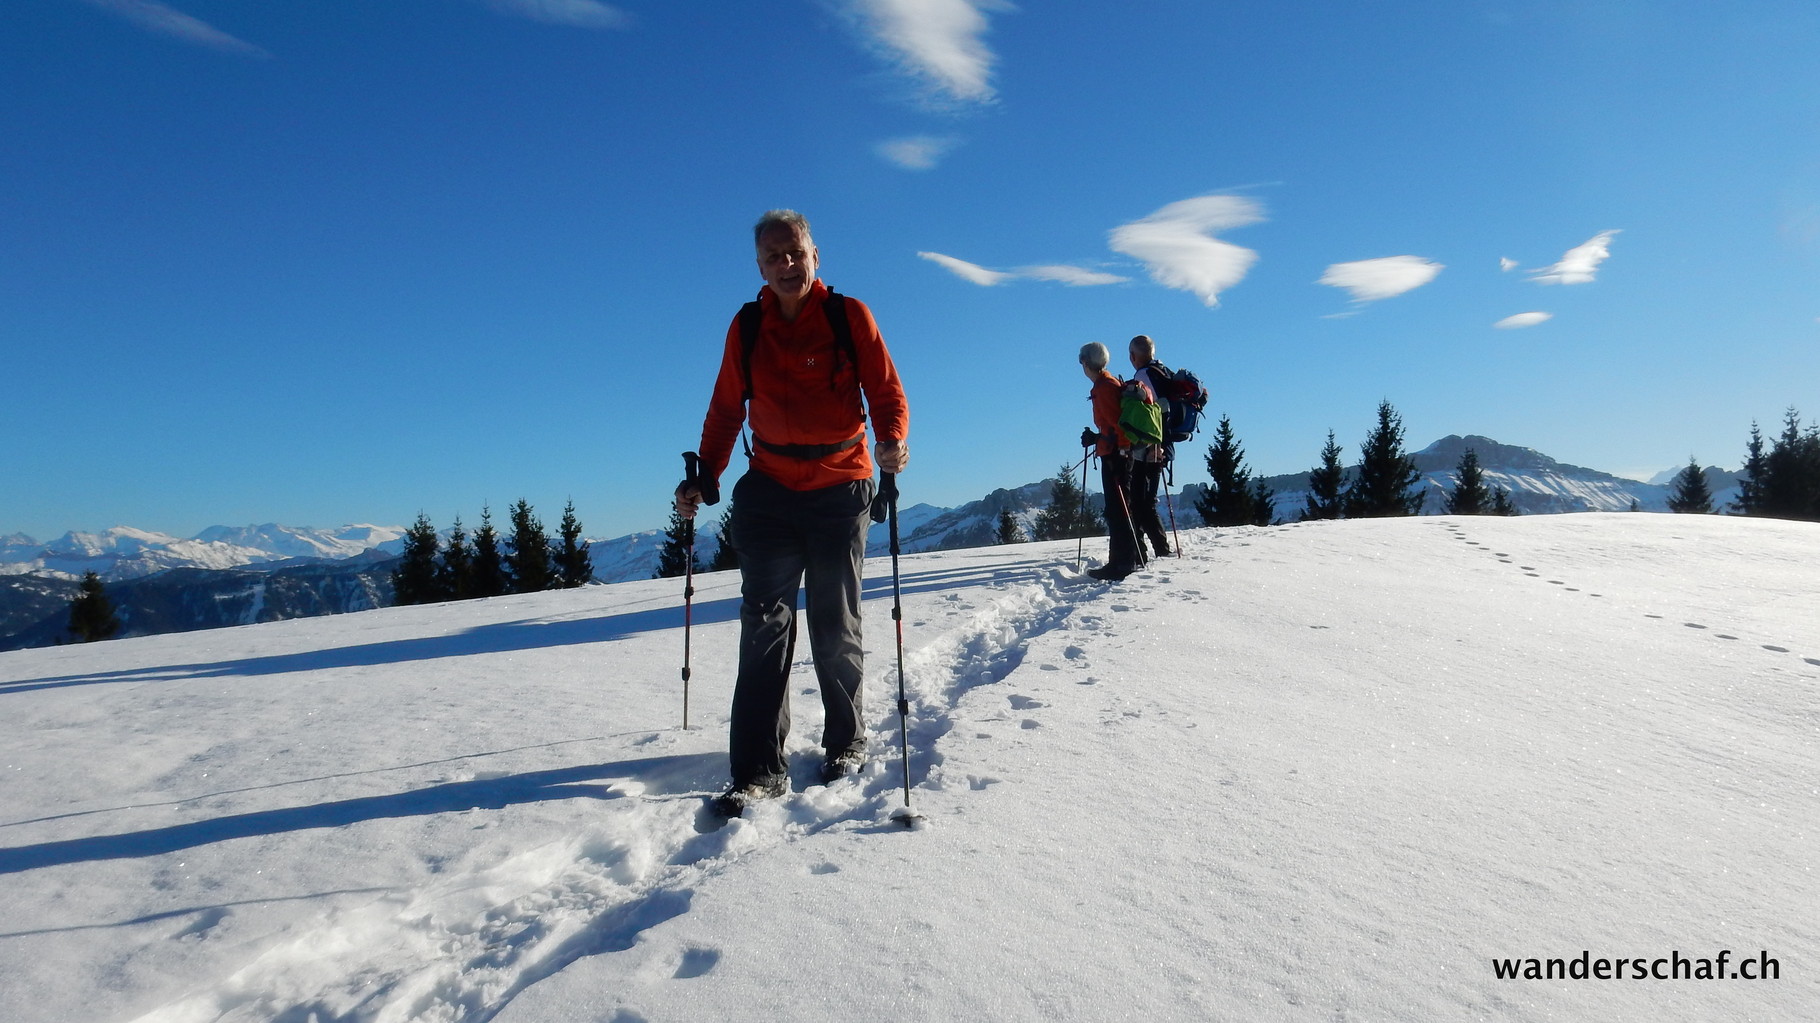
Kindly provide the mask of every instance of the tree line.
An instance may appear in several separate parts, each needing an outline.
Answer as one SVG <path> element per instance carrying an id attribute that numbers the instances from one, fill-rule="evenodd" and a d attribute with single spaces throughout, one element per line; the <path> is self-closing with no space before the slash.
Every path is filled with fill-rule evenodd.
<path id="1" fill-rule="evenodd" d="M 483 505 L 481 524 L 470 539 L 458 515 L 445 544 L 429 517 L 422 512 L 405 534 L 403 554 L 392 576 L 396 605 L 421 604 L 577 587 L 591 581 L 593 572 L 588 542 L 581 540 L 582 529 L 571 500 L 565 507 L 557 538 L 553 541 L 527 501 L 522 498 L 510 508 L 510 533 L 501 535 L 492 524 L 490 509 Z"/>
<path id="2" fill-rule="evenodd" d="M 1782 432 L 1766 445 L 1759 423 L 1753 422 L 1746 448 L 1747 457 L 1739 479 L 1739 495 L 1727 508 L 1738 515 L 1820 522 L 1820 424 L 1802 426 L 1799 412 L 1792 407 L 1786 410 Z M 1671 482 L 1670 510 L 1680 513 L 1711 514 L 1717 511 L 1704 472 L 1694 458 Z"/>

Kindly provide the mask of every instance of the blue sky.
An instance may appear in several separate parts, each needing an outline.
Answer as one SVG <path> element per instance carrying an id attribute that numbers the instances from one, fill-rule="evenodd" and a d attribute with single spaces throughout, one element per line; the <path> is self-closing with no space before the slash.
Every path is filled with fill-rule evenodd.
<path id="1" fill-rule="evenodd" d="M 552 525 L 569 498 L 593 536 L 661 526 L 684 450 L 694 448 L 727 321 L 759 285 L 749 226 L 768 207 L 800 208 L 813 222 L 825 281 L 872 304 L 906 381 L 913 415 L 905 501 L 955 504 L 1045 476 L 1073 458 L 1088 411 L 1076 348 L 1152 334 L 1166 363 L 1198 370 L 1261 474 L 1313 467 L 1330 428 L 1352 459 L 1386 397 L 1402 413 L 1413 448 L 1450 433 L 1480 433 L 1598 469 L 1645 476 L 1689 459 L 1735 467 L 1754 419 L 1772 431 L 1789 405 L 1820 417 L 1820 4 L 1792 2 L 1169 2 L 1021 5 L 985 0 L 781 0 L 765 4 L 566 0 L 380 0 L 246 4 L 243 0 L 19 0 L 0 46 L 0 366 L 0 532 L 38 536 L 124 524 L 188 536 L 211 524 L 405 524 L 422 509 L 440 526 L 527 498 Z M 1185 452 L 1176 485 L 1205 479 L 1200 440 Z"/>

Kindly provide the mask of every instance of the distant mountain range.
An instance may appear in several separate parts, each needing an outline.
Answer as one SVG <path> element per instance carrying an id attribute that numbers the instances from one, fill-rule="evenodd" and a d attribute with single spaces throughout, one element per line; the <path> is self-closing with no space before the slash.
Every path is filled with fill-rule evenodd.
<path id="1" fill-rule="evenodd" d="M 122 527 L 95 533 L 72 532 L 43 545 L 23 534 L 0 538 L 0 650 L 52 644 L 63 638 L 69 603 L 84 572 L 94 571 L 105 580 L 125 626 L 122 635 L 145 635 L 355 611 L 388 605 L 392 600 L 390 573 L 403 544 L 404 527 L 353 525 L 325 530 L 268 525 L 235 528 L 216 526 L 187 539 Z M 1666 512 L 1671 480 L 1679 470 L 1668 470 L 1649 483 L 1562 463 L 1536 451 L 1477 436 L 1448 436 L 1411 455 L 1428 494 L 1423 514 L 1441 514 L 1459 462 L 1467 447 L 1476 451 L 1488 488 L 1504 487 L 1523 514 L 1634 510 Z M 1008 509 L 1027 533 L 1050 497 L 1051 483 L 1045 480 L 991 493 L 954 509 L 918 504 L 899 509 L 900 540 L 906 553 L 994 544 L 1000 515 Z M 660 529 L 589 541 L 596 581 L 613 582 L 653 576 L 664 538 Z M 1278 520 L 1296 520 L 1308 493 L 1308 472 L 1268 477 Z M 1200 524 L 1194 505 L 1206 486 L 1189 483 L 1173 493 L 1174 519 L 1181 527 Z M 1725 508 L 1737 494 L 1737 473 L 1706 469 L 1716 508 Z M 717 549 L 718 515 L 704 516 L 697 542 L 698 556 L 705 565 Z M 876 524 L 869 535 L 868 554 L 886 553 L 887 528 Z M 1199 456 L 1183 446 L 1183 472 L 1201 475 Z"/>

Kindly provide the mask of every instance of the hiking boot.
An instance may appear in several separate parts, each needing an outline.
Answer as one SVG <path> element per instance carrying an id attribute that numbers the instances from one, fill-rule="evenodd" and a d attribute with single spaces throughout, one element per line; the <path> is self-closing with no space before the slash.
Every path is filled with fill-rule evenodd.
<path id="1" fill-rule="evenodd" d="M 824 784 L 833 782 L 849 775 L 858 774 L 863 767 L 865 760 L 864 751 L 859 749 L 849 749 L 824 761 L 821 770 L 821 779 Z"/>
<path id="2" fill-rule="evenodd" d="M 1121 581 L 1131 573 L 1131 569 L 1123 569 L 1110 566 L 1101 566 L 1103 567 L 1088 570 L 1087 574 L 1094 579 L 1116 582 Z"/>
<path id="3" fill-rule="evenodd" d="M 787 776 L 778 775 L 761 778 L 744 784 L 736 783 L 725 793 L 713 800 L 713 809 L 722 816 L 732 817 L 741 815 L 746 807 L 752 803 L 780 797 L 788 791 Z"/>

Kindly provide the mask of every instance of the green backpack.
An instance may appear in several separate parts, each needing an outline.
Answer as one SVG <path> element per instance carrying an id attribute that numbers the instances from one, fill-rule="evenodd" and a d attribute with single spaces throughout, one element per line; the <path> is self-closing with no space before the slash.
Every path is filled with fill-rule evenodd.
<path id="1" fill-rule="evenodd" d="M 1134 377 L 1122 386 L 1119 427 L 1131 445 L 1157 445 L 1163 442 L 1163 410 L 1148 385 Z"/>

